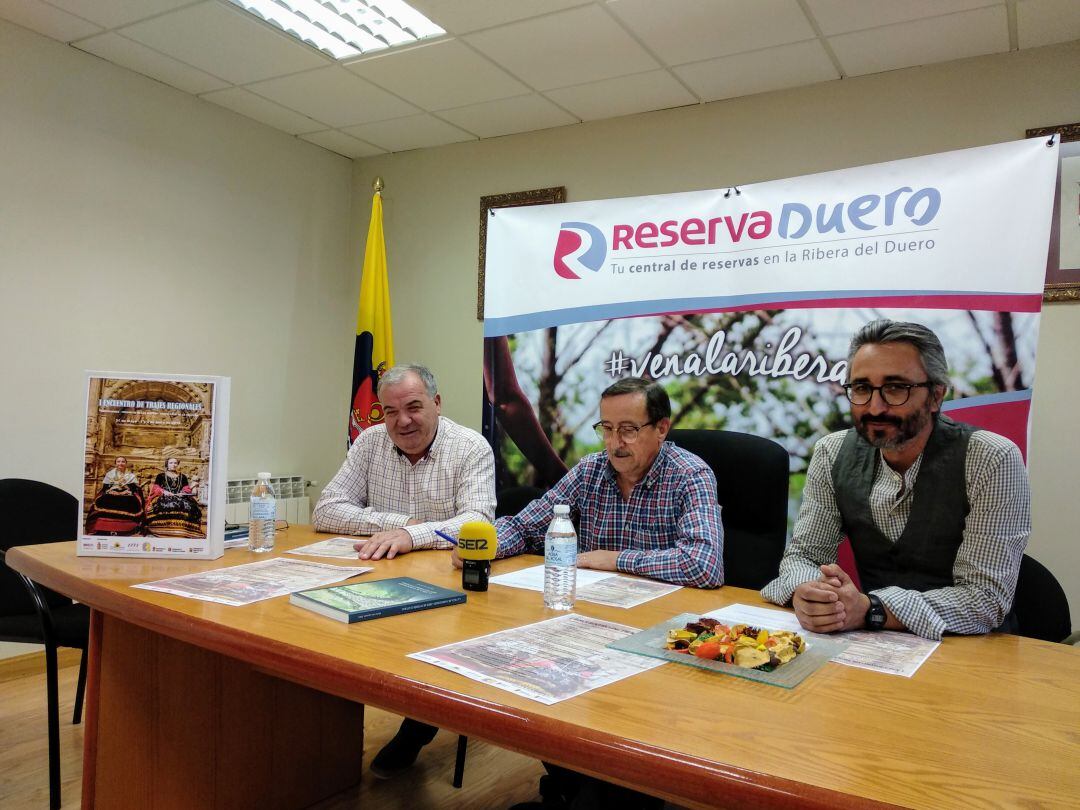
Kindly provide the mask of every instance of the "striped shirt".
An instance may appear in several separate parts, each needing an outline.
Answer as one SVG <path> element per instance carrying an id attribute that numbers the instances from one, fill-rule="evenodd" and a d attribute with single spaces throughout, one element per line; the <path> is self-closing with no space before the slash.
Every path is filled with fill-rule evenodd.
<path id="1" fill-rule="evenodd" d="M 568 504 L 579 528 L 579 551 L 618 550 L 617 570 L 673 583 L 704 588 L 719 587 L 723 582 L 723 534 L 714 473 L 705 462 L 693 454 L 665 441 L 646 476 L 632 489 L 629 499 L 624 501 L 605 451 L 585 456 L 550 490 L 515 516 L 500 518 L 496 523 L 499 558 L 522 553 L 543 553 L 543 540 L 557 504 Z"/>
<path id="2" fill-rule="evenodd" d="M 456 537 L 462 523 L 472 520 L 493 521 L 495 505 L 493 452 L 480 433 L 459 425 L 445 417 L 440 417 L 435 439 L 423 458 L 414 465 L 397 449 L 382 423 L 364 430 L 353 444 L 341 469 L 324 489 L 312 515 L 314 527 L 320 531 L 357 535 L 402 528 L 411 535 L 414 550 L 450 547 L 434 533 L 436 529 Z M 422 522 L 409 526 L 404 525 L 412 518 Z"/>
<path id="3" fill-rule="evenodd" d="M 905 627 L 924 638 L 939 639 L 944 632 L 968 634 L 986 633 L 1000 625 L 1011 608 L 1020 562 L 1031 531 L 1029 479 L 1019 450 L 1011 440 L 981 429 L 970 436 L 965 459 L 965 487 L 970 508 L 953 568 L 953 585 L 921 592 L 892 586 L 873 591 Z M 808 469 L 802 503 L 793 534 L 781 563 L 779 576 L 761 591 L 763 597 L 780 605 L 789 605 L 794 591 L 799 584 L 821 578 L 819 566 L 837 562 L 837 549 L 843 533 L 832 480 L 832 468 L 847 432 L 841 431 L 819 439 Z M 885 463 L 879 452 L 869 506 L 875 525 L 891 542 L 899 540 L 911 513 L 914 486 L 922 463 L 922 454 L 902 476 Z"/>

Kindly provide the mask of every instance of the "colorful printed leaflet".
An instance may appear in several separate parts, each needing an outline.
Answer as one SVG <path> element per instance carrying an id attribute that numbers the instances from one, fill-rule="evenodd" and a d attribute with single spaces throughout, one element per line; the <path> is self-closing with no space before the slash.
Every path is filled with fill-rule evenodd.
<path id="1" fill-rule="evenodd" d="M 407 577 L 398 577 L 339 586 L 315 589 L 293 593 L 290 597 L 291 604 L 329 617 L 342 622 L 350 623 L 466 602 L 465 593 L 444 588 Z"/>

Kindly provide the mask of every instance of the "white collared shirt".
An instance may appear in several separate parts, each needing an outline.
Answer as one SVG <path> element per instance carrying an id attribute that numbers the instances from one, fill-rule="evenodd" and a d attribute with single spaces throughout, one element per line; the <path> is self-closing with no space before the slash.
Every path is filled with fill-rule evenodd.
<path id="1" fill-rule="evenodd" d="M 394 445 L 383 424 L 373 426 L 363 431 L 353 444 L 341 469 L 324 489 L 312 515 L 313 526 L 320 531 L 348 534 L 367 534 L 401 527 L 411 535 L 414 550 L 450 547 L 434 533 L 436 529 L 455 537 L 462 523 L 472 520 L 493 521 L 495 508 L 494 459 L 490 446 L 480 434 L 441 416 L 435 438 L 426 455 L 413 465 Z M 410 519 L 420 520 L 420 524 L 405 526 Z"/>

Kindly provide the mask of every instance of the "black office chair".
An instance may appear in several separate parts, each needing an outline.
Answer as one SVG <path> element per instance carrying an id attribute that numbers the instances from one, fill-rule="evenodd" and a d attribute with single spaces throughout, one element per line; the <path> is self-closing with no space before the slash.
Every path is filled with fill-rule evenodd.
<path id="1" fill-rule="evenodd" d="M 673 443 L 701 457 L 712 468 L 717 480 L 717 497 L 723 511 L 725 584 L 758 590 L 777 576 L 786 544 L 789 462 L 788 452 L 775 441 L 754 435 L 731 431 L 674 429 L 667 436 Z"/>
<path id="2" fill-rule="evenodd" d="M 1018 624 L 1017 635 L 1054 642 L 1064 642 L 1072 633 L 1070 608 L 1064 590 L 1051 572 L 1039 562 L 1025 554 L 1022 558 L 1013 605 Z"/>
<path id="3" fill-rule="evenodd" d="M 516 486 L 502 489 L 497 493 L 496 518 L 506 516 L 515 515 L 535 499 L 543 495 L 547 490 L 538 487 L 530 486 Z"/>
<path id="4" fill-rule="evenodd" d="M 81 722 L 86 676 L 90 610 L 85 605 L 75 604 L 71 599 L 35 583 L 6 565 L 6 551 L 15 546 L 70 540 L 76 539 L 78 525 L 78 500 L 68 493 L 45 483 L 22 479 L 2 479 L 0 483 L 0 627 L 0 640 L 45 645 L 47 675 L 50 806 L 54 810 L 61 806 L 57 647 L 81 648 L 82 656 L 72 724 Z"/>

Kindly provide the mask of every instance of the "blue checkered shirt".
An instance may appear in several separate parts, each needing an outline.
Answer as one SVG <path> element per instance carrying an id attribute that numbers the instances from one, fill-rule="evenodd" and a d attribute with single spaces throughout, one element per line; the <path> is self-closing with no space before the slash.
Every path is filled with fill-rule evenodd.
<path id="1" fill-rule="evenodd" d="M 498 558 L 523 553 L 543 553 L 544 534 L 553 517 L 555 504 L 568 504 L 579 531 L 579 551 L 618 550 L 617 567 L 618 571 L 700 588 L 719 587 L 723 582 L 723 531 L 715 476 L 706 463 L 695 455 L 666 441 L 648 472 L 632 491 L 629 500 L 622 499 L 615 473 L 603 451 L 583 457 L 553 488 L 530 504 L 517 515 L 497 519 Z"/>

